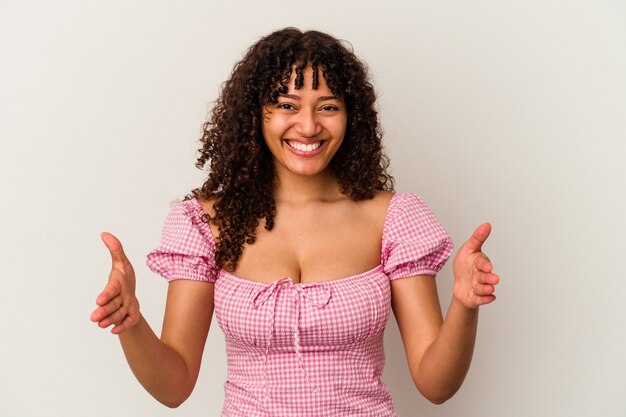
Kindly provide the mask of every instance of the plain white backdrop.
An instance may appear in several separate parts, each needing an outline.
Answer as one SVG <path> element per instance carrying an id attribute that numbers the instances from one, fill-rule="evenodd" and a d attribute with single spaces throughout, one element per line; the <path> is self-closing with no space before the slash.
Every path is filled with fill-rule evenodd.
<path id="1" fill-rule="evenodd" d="M 384 336 L 387 361 L 384 376 L 401 416 L 525 417 L 626 416 L 625 254 L 626 246 L 626 5 L 621 1 L 394 1 L 283 2 L 279 1 L 34 1 L 0 0 L 0 277 L 0 416 L 218 416 L 222 406 L 226 363 L 223 335 L 213 320 L 199 381 L 189 401 L 173 411 L 154 401 L 133 378 L 116 337 L 88 321 L 110 269 L 110 259 L 98 233 L 108 230 L 119 237 L 136 270 L 142 312 L 158 334 L 162 323 L 167 283 L 145 267 L 145 255 L 158 244 L 161 228 L 171 203 L 202 183 L 206 173 L 194 168 L 201 124 L 233 66 L 249 45 L 270 31 L 287 26 L 323 30 L 352 43 L 357 54 L 368 62 L 377 92 L 387 148 L 399 191 L 414 191 L 429 204 L 458 247 L 483 220 L 492 222 L 493 232 L 485 248 L 502 280 L 496 303 L 482 308 L 475 357 L 465 384 L 454 398 L 439 407 L 430 404 L 414 389 L 393 315 Z M 438 276 L 442 307 L 447 308 L 451 295 L 451 263 Z"/>

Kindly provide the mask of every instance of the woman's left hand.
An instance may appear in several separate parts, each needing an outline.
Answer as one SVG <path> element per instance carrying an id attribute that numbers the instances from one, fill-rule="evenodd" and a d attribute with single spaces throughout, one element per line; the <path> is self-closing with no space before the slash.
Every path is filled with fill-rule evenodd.
<path id="1" fill-rule="evenodd" d="M 491 232 L 491 225 L 488 223 L 484 223 L 477 228 L 469 240 L 462 245 L 455 256 L 453 266 L 454 278 L 453 297 L 465 307 L 476 310 L 479 306 L 493 302 L 496 297 L 494 293 L 495 287 L 499 281 L 499 277 L 492 272 L 493 266 L 489 259 L 481 250 L 482 246 Z"/>

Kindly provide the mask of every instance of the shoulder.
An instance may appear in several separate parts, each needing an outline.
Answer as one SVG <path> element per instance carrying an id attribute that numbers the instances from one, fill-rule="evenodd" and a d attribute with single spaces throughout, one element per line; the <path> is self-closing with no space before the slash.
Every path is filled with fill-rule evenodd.
<path id="1" fill-rule="evenodd" d="M 206 214 L 213 218 L 215 214 L 213 207 L 217 199 L 213 198 L 207 199 L 200 197 L 196 199 L 198 203 L 204 212 Z"/>
<path id="2" fill-rule="evenodd" d="M 172 206 L 163 226 L 159 245 L 147 255 L 147 265 L 153 271 L 165 277 L 169 281 L 183 279 L 214 282 L 216 278 L 214 256 L 215 248 L 210 229 L 203 219 L 203 211 L 197 200 L 191 199 L 178 202 Z"/>
<path id="3" fill-rule="evenodd" d="M 384 228 L 383 239 L 383 252 L 382 256 L 385 273 L 392 279 L 420 275 L 430 275 L 435 276 L 448 259 L 453 248 L 451 239 L 428 206 L 415 194 L 409 192 L 396 194 L 393 199 Z"/>
<path id="4" fill-rule="evenodd" d="M 388 209 L 391 202 L 394 197 L 395 193 L 390 191 L 375 191 L 374 196 L 369 202 L 370 209 L 380 215 L 384 216 Z"/>
<path id="5" fill-rule="evenodd" d="M 388 206 L 389 203 L 396 193 L 392 191 L 375 191 L 373 201 L 377 203 L 378 205 L 384 209 Z"/>
<path id="6" fill-rule="evenodd" d="M 211 219 L 215 217 L 214 204 L 218 201 L 214 198 L 204 198 L 198 197 L 196 200 L 203 213 L 207 215 Z M 210 230 L 214 241 L 219 235 L 219 230 L 217 226 L 214 221 L 210 221 L 207 225 Z"/>
<path id="7" fill-rule="evenodd" d="M 359 207 L 360 213 L 370 224 L 380 226 L 377 228 L 382 229 L 385 221 L 387 212 L 392 199 L 395 194 L 394 192 L 386 191 L 375 191 L 373 198 L 364 200 L 357 202 L 357 207 Z"/>
<path id="8" fill-rule="evenodd" d="M 389 201 L 388 217 L 394 218 L 392 217 L 402 216 L 403 214 L 416 215 L 431 215 L 432 213 L 426 203 L 416 194 L 409 192 L 395 193 L 390 202 Z"/>
<path id="9" fill-rule="evenodd" d="M 197 199 L 193 198 L 171 203 L 170 210 L 163 227 L 163 235 L 172 240 L 180 239 L 197 241 L 204 240 L 210 245 L 213 245 L 212 233 L 205 219 L 203 207 Z"/>
<path id="10" fill-rule="evenodd" d="M 418 195 L 408 192 L 395 194 L 390 204 L 386 218 L 385 229 L 385 235 L 388 240 L 409 240 L 419 236 L 423 237 L 427 236 L 436 238 L 436 240 L 442 239 L 449 240 L 447 233 L 430 208 Z"/>
<path id="11" fill-rule="evenodd" d="M 358 223 L 363 230 L 367 230 L 378 237 L 380 242 L 382 238 L 382 234 L 384 230 L 388 210 L 395 193 L 390 191 L 383 191 L 375 190 L 372 198 L 355 201 L 348 200 L 348 205 L 344 206 L 347 208 L 345 214 L 350 217 L 351 221 Z"/>
<path id="12" fill-rule="evenodd" d="M 425 202 L 416 194 L 409 192 L 404 192 L 395 194 L 390 202 L 385 221 L 384 228 L 384 241 L 396 241 L 410 239 L 421 235 L 428 234 L 445 235 L 445 231 L 434 214 Z"/>

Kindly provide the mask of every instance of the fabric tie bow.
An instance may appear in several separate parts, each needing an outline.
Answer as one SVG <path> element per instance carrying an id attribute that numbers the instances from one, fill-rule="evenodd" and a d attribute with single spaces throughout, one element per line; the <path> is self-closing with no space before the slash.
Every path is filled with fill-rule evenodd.
<path id="1" fill-rule="evenodd" d="M 283 288 L 292 292 L 295 302 L 296 312 L 294 330 L 294 337 L 295 351 L 307 383 L 313 392 L 319 391 L 312 385 L 305 367 L 301 352 L 300 341 L 300 316 L 302 299 L 306 300 L 312 305 L 320 309 L 324 308 L 329 302 L 331 295 L 330 287 L 324 284 L 314 283 L 300 285 L 300 283 L 294 283 L 290 277 L 285 277 L 273 282 L 259 291 L 253 299 L 253 307 L 257 309 L 267 302 L 273 295 L 273 305 L 270 311 L 270 324 L 263 364 L 265 395 L 266 398 L 270 398 L 269 389 L 267 364 L 272 335 L 274 330 L 277 294 Z"/>

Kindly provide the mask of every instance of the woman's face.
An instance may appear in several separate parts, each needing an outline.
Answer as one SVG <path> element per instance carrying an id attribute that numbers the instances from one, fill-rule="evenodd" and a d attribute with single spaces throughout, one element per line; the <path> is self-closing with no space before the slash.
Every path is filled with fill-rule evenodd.
<path id="1" fill-rule="evenodd" d="M 295 90 L 295 70 L 292 72 L 287 94 L 278 96 L 278 102 L 264 106 L 263 111 L 262 132 L 266 143 L 273 155 L 275 167 L 279 174 L 285 170 L 298 175 L 309 176 L 315 175 L 324 171 L 342 143 L 347 126 L 347 112 L 343 100 L 333 95 L 326 83 L 320 68 L 318 89 L 312 89 L 312 68 L 308 66 L 303 70 L 304 84 L 300 89 Z"/>

